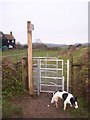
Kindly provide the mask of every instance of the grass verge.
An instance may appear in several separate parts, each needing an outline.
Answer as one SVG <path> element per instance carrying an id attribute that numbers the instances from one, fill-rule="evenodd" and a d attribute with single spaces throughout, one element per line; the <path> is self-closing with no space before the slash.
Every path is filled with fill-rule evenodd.
<path id="1" fill-rule="evenodd" d="M 79 107 L 80 108 L 76 109 L 70 108 L 69 111 L 71 114 L 72 115 L 76 118 L 88 118 L 89 113 L 88 110 L 88 101 L 83 100 L 83 99 L 80 98 L 78 99 Z"/>
<path id="2" fill-rule="evenodd" d="M 19 107 L 15 105 L 11 105 L 7 100 L 3 99 L 2 102 L 2 118 L 8 118 L 17 117 L 21 117 L 22 115 L 22 109 Z"/>

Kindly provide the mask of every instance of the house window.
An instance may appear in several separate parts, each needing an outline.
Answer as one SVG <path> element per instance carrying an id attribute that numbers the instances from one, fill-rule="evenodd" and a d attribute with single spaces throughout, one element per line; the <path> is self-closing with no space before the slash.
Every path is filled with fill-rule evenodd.
<path id="1" fill-rule="evenodd" d="M 12 40 L 12 43 L 14 43 L 14 40 Z"/>

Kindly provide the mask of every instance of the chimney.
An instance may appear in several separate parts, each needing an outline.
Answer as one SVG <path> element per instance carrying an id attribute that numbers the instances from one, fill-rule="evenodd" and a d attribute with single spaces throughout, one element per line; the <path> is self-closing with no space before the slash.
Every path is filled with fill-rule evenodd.
<path id="1" fill-rule="evenodd" d="M 12 35 L 12 31 L 10 31 L 10 35 Z"/>

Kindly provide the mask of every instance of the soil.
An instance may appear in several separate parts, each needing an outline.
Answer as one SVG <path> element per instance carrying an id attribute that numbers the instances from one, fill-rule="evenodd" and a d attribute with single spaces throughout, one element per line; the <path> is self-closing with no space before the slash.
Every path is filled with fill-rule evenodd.
<path id="1" fill-rule="evenodd" d="M 11 101 L 11 104 L 16 105 L 21 108 L 22 108 L 22 116 L 18 116 L 16 115 L 12 117 L 15 118 L 19 117 L 24 118 L 73 118 L 73 115 L 72 117 L 68 111 L 68 108 L 71 109 L 73 108 L 69 108 L 69 106 L 67 106 L 67 108 L 64 112 L 63 107 L 63 102 L 61 99 L 58 104 L 59 107 L 57 108 L 56 109 L 55 104 L 50 104 L 51 99 L 52 95 L 51 93 L 42 93 L 38 96 L 36 95 L 33 97 L 32 98 L 29 94 L 25 95 L 19 97 L 14 99 L 14 100 Z"/>

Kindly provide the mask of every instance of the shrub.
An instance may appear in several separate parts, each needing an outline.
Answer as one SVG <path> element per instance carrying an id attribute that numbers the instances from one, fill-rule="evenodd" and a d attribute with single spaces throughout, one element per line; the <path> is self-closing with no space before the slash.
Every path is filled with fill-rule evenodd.
<path id="1" fill-rule="evenodd" d="M 75 69 L 74 82 L 74 93 L 78 95 L 79 96 L 84 97 L 82 98 L 86 98 L 87 101 L 88 98 L 88 51 L 85 52 L 80 55 L 80 57 L 78 57 L 77 62 L 77 63 L 81 64 L 81 69 Z"/>
<path id="2" fill-rule="evenodd" d="M 2 89 L 3 99 L 5 97 L 9 97 L 7 98 L 12 97 L 15 95 L 18 95 L 19 94 L 24 90 L 21 79 L 21 64 L 19 63 L 17 67 L 17 64 L 13 63 L 13 61 L 9 60 L 11 59 L 5 58 L 2 60 Z"/>

